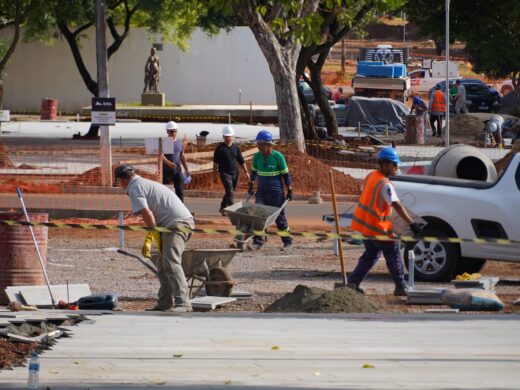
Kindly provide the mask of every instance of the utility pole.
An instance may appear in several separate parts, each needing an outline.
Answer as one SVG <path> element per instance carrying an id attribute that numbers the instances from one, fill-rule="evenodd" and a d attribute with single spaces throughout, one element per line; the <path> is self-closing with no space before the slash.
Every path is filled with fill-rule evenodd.
<path id="1" fill-rule="evenodd" d="M 98 93 L 98 97 L 109 97 L 108 82 L 107 59 L 106 30 L 105 0 L 96 0 L 96 47 L 97 69 Z M 110 129 L 108 125 L 100 125 L 100 159 L 102 186 L 107 187 L 112 187 L 112 161 L 111 148 Z"/>
<path id="2" fill-rule="evenodd" d="M 445 139 L 446 147 L 449 147 L 450 143 L 449 144 L 450 128 L 449 105 L 450 101 L 449 97 L 450 93 L 449 88 L 449 16 L 450 0 L 445 0 L 445 18 L 446 18 L 445 22 L 446 26 L 445 37 L 445 60 L 446 64 L 445 68 L 446 74 L 446 89 L 445 87 L 446 96 L 445 94 L 446 100 L 446 114 Z"/>

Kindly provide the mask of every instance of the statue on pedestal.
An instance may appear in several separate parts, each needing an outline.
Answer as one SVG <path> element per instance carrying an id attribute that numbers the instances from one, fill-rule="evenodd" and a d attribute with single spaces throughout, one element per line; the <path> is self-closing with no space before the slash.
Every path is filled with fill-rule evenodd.
<path id="1" fill-rule="evenodd" d="M 145 66 L 145 76 L 144 80 L 145 84 L 144 86 L 143 93 L 147 90 L 152 93 L 158 93 L 158 89 L 161 69 L 158 55 L 156 55 L 156 49 L 152 48 L 149 56 Z"/>

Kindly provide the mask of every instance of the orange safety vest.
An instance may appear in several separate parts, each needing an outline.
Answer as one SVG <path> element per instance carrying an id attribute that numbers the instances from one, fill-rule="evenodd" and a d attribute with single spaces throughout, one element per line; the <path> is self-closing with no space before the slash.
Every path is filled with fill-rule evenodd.
<path id="1" fill-rule="evenodd" d="M 445 98 L 444 94 L 439 90 L 435 90 L 433 97 L 432 108 L 432 112 L 438 112 L 442 113 L 446 111 Z"/>
<path id="2" fill-rule="evenodd" d="M 353 219 L 351 225 L 351 230 L 359 232 L 365 236 L 386 235 L 391 235 L 393 232 L 393 227 L 390 219 L 391 209 L 391 205 L 385 204 L 382 209 L 378 209 L 378 200 L 380 196 L 380 191 L 383 185 L 391 181 L 378 170 L 370 173 L 365 179 L 363 190 L 356 208 L 353 215 Z"/>

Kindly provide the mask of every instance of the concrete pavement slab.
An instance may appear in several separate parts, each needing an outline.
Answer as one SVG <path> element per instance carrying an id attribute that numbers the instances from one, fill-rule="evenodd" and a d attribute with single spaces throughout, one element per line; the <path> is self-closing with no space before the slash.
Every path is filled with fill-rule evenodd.
<path id="1" fill-rule="evenodd" d="M 324 315 L 298 315 L 234 314 L 222 315 L 192 314 L 186 315 L 116 314 L 96 318 L 96 324 L 76 326 L 72 337 L 59 340 L 53 348 L 41 355 L 40 387 L 53 389 L 142 389 L 159 386 L 168 389 L 220 389 L 232 387 L 246 389 L 509 389 L 517 389 L 520 378 L 520 359 L 519 316 L 460 316 Z M 0 388 L 24 388 L 27 377 L 27 367 L 0 372 Z M 375 368 L 362 368 L 368 363 Z"/>

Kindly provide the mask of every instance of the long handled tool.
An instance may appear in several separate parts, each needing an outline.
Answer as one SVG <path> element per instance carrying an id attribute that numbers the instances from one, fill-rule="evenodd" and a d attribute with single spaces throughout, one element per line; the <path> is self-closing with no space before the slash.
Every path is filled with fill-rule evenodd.
<path id="1" fill-rule="evenodd" d="M 339 252 L 340 264 L 343 283 L 345 285 L 347 284 L 347 280 L 343 255 L 343 250 L 342 246 L 341 233 L 340 229 L 339 218 L 336 201 L 336 196 L 334 180 L 333 172 L 331 169 L 329 173 L 330 177 L 331 185 L 332 199 L 333 207 L 335 222 L 335 229 L 338 236 L 338 240 L 337 238 Z"/>
<path id="2" fill-rule="evenodd" d="M 47 273 L 45 268 L 40 250 L 33 230 L 32 226 L 29 226 L 32 238 L 38 257 L 41 268 L 43 272 L 46 283 L 48 288 L 52 303 L 53 307 L 56 307 L 56 303 L 53 295 L 51 289 L 50 284 Z M 29 216 L 22 196 L 21 190 L 17 186 L 16 190 L 20 200 L 24 213 L 27 222 L 30 222 Z"/>
<path id="3" fill-rule="evenodd" d="M 117 252 L 118 253 L 131 257 L 139 261 L 151 271 L 155 274 L 157 274 L 157 270 L 151 265 L 144 261 L 141 257 L 131 253 L 122 249 L 118 249 Z"/>

